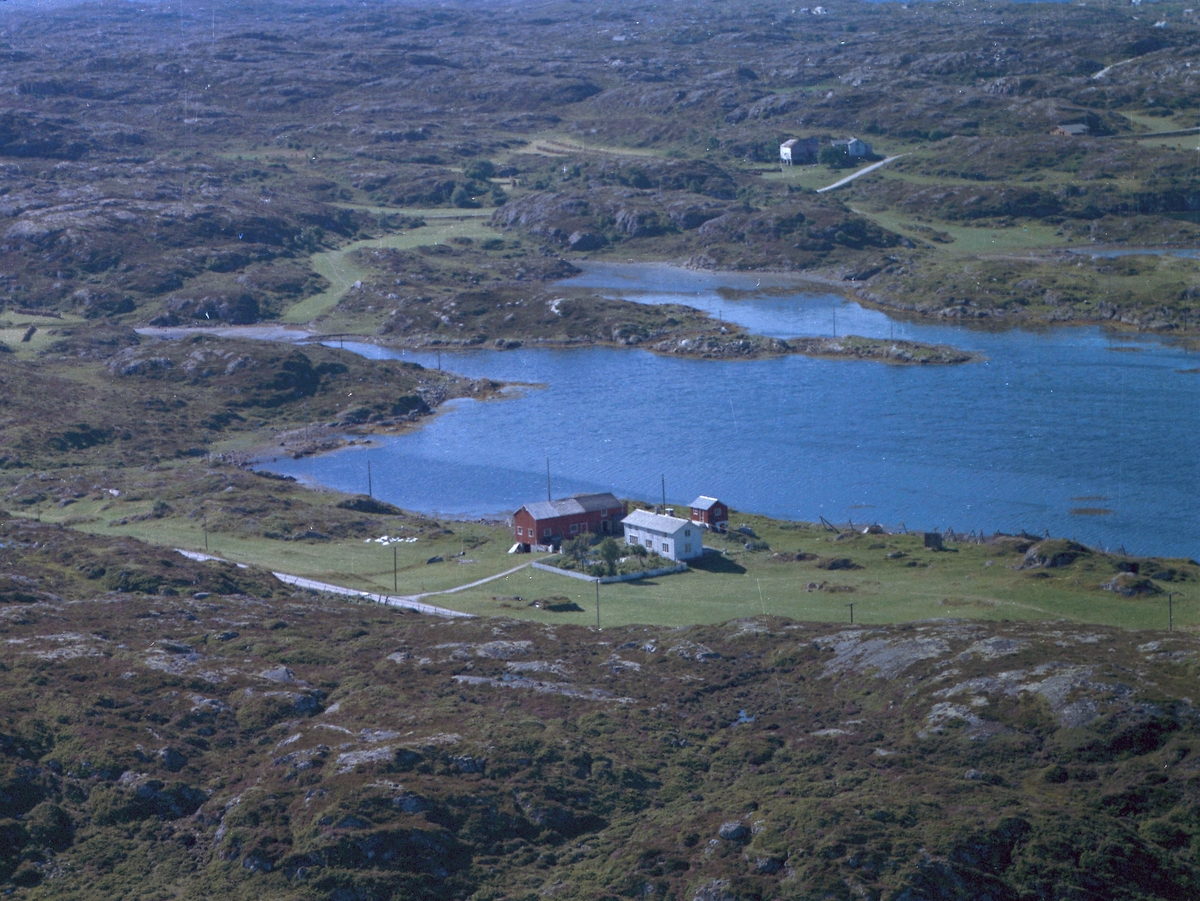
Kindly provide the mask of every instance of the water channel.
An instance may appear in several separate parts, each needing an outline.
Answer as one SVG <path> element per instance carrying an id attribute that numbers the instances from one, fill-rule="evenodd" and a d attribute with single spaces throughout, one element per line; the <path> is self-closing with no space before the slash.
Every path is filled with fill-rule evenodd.
<path id="1" fill-rule="evenodd" d="M 406 508 L 464 517 L 503 514 L 546 496 L 546 459 L 555 497 L 595 490 L 656 502 L 664 476 L 669 504 L 682 505 L 698 494 L 715 495 L 737 508 L 789 519 L 876 522 L 892 527 L 1049 533 L 1133 553 L 1200 557 L 1200 452 L 1195 439 L 1200 413 L 1200 354 L 1154 340 L 1121 338 L 1094 327 L 993 331 L 898 320 L 776 276 L 695 272 L 657 265 L 588 264 L 581 276 L 564 283 L 646 303 L 686 303 L 761 334 L 783 337 L 848 333 L 950 344 L 984 354 L 986 362 L 950 367 L 891 366 L 877 363 L 790 357 L 738 362 L 669 358 L 630 348 L 535 349 L 441 353 L 442 367 L 470 376 L 530 384 L 498 402 L 457 401 L 417 432 L 314 458 L 266 458 L 262 467 L 350 492 L 367 491 L 366 462 L 372 461 L 374 495 Z M 436 355 L 346 344 L 362 354 L 436 364 Z"/>

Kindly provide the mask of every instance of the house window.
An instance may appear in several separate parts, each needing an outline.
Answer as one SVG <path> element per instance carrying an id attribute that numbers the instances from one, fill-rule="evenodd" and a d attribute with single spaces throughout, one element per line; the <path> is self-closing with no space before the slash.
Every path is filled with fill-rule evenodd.
<path id="1" fill-rule="evenodd" d="M 691 534 L 690 529 L 685 529 L 684 533 L 686 537 L 690 537 Z"/>
<path id="2" fill-rule="evenodd" d="M 518 526 L 516 531 L 518 536 L 523 536 L 523 528 Z"/>
<path id="3" fill-rule="evenodd" d="M 544 531 L 544 537 L 549 538 L 552 534 L 552 530 L 549 528 L 545 528 Z"/>
<path id="4" fill-rule="evenodd" d="M 667 542 L 663 542 L 662 545 L 662 550 L 665 551 L 669 551 L 669 545 Z"/>
<path id="5" fill-rule="evenodd" d="M 684 548 L 684 552 L 686 553 L 690 553 L 692 549 L 692 545 L 689 543 L 690 544 L 685 544 Z"/>
<path id="6" fill-rule="evenodd" d="M 570 527 L 570 531 L 573 535 L 579 531 L 579 524 L 573 523 Z"/>
<path id="7" fill-rule="evenodd" d="M 605 519 L 608 515 L 608 511 L 609 512 L 607 508 L 605 508 L 601 510 L 601 517 Z"/>

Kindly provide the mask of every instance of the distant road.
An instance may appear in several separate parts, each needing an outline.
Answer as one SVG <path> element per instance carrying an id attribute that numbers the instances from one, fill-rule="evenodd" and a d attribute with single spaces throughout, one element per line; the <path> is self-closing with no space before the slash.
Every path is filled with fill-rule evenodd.
<path id="1" fill-rule="evenodd" d="M 371 600 L 389 606 L 395 606 L 426 614 L 454 618 L 475 618 L 474 614 L 467 613 L 420 602 L 420 599 L 434 595 L 456 593 L 512 574 L 530 565 L 524 563 L 503 572 L 452 588 L 404 596 L 358 590 L 280 572 L 271 572 L 280 582 L 300 588 Z M 197 561 L 214 560 L 230 562 L 214 555 L 176 548 L 177 553 Z M 245 564 L 238 563 L 239 567 L 245 568 Z"/>
<path id="2" fill-rule="evenodd" d="M 858 171 L 830 185 L 823 188 L 817 189 L 816 193 L 824 193 L 835 189 L 844 185 L 885 165 L 907 154 L 897 154 Z"/>
<path id="3" fill-rule="evenodd" d="M 1125 59 L 1105 67 L 1091 76 L 1092 79 L 1098 79 L 1104 76 L 1115 68 L 1135 61 L 1138 57 Z"/>

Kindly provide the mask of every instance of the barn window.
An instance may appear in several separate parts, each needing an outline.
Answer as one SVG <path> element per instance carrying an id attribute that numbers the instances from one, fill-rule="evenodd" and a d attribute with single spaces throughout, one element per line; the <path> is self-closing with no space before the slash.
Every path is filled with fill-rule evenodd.
<path id="1" fill-rule="evenodd" d="M 523 528 L 518 526 L 516 531 L 518 536 L 523 536 Z"/>
<path id="2" fill-rule="evenodd" d="M 570 531 L 573 535 L 579 531 L 579 526 L 576 522 L 570 525 Z"/>
<path id="3" fill-rule="evenodd" d="M 551 537 L 552 533 L 551 529 L 549 528 L 545 528 L 544 531 L 544 537 L 548 537 L 547 538 Z"/>

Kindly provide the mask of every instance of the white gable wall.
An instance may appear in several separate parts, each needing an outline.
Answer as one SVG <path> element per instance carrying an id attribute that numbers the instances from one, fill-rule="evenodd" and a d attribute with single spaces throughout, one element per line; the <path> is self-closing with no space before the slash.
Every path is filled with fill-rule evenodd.
<path id="1" fill-rule="evenodd" d="M 703 552 L 702 537 L 702 527 L 689 522 L 670 532 L 626 524 L 624 529 L 626 545 L 641 545 L 667 559 L 679 561 L 702 556 Z"/>

